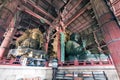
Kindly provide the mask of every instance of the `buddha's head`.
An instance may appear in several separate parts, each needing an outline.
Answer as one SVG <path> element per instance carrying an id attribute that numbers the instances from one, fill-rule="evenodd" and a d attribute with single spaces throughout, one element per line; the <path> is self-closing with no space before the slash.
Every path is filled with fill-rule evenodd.
<path id="1" fill-rule="evenodd" d="M 72 33 L 70 36 L 70 40 L 78 42 L 80 39 L 80 35 L 77 33 Z"/>

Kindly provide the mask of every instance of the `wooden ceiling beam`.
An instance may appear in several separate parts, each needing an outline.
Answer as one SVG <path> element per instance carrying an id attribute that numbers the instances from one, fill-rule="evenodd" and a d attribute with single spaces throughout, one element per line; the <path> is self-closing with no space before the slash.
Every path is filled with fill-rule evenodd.
<path id="1" fill-rule="evenodd" d="M 74 26 L 76 27 L 71 26 L 68 28 L 74 29 L 79 28 L 79 26 L 85 25 L 86 23 L 90 23 L 90 22 L 94 20 L 90 17 L 90 20 L 89 18 L 88 21 L 85 17 L 84 19 L 82 14 L 80 17 L 77 18 L 81 18 L 76 20 L 80 23 L 78 23 Z M 90 15 L 86 16 L 87 17 L 89 17 L 89 16 Z M 91 19 L 92 19 L 92 20 L 91 21 Z M 73 23 L 72 22 L 72 24 L 73 24 Z"/>
<path id="2" fill-rule="evenodd" d="M 78 31 L 81 27 L 82 29 L 84 25 L 85 26 L 91 23 L 92 21 L 93 23 L 93 20 L 89 20 L 87 21 L 86 21 L 83 23 L 77 26 L 72 28 L 71 30 L 73 31 L 77 29 Z"/>
<path id="3" fill-rule="evenodd" d="M 68 7 L 70 3 L 72 0 L 68 0 L 70 1 L 63 7 Z"/>
<path id="4" fill-rule="evenodd" d="M 78 27 L 73 29 L 72 31 L 75 32 L 80 32 L 80 31 L 89 27 L 93 25 L 94 24 L 96 23 L 94 21 L 90 21 L 86 23 L 82 25 L 81 25 Z"/>
<path id="5" fill-rule="evenodd" d="M 54 7 L 54 6 L 51 2 L 51 0 L 37 0 L 40 1 L 46 5 L 49 6 Z M 49 1 L 50 1 L 50 2 L 49 3 Z"/>
<path id="6" fill-rule="evenodd" d="M 91 22 L 90 26 L 89 24 L 85 27 L 81 28 L 78 32 L 80 32 L 90 27 L 91 27 L 96 24 L 95 22 Z"/>
<path id="7" fill-rule="evenodd" d="M 52 27 L 54 27 L 52 25 L 48 20 L 41 16 L 37 14 L 31 10 L 24 6 L 20 7 L 22 8 L 17 8 L 20 10 L 25 12 L 34 17 L 38 19 L 41 19 L 46 23 Z"/>
<path id="8" fill-rule="evenodd" d="M 69 25 L 75 20 L 82 14 L 86 11 L 86 7 L 85 9 L 79 10 L 81 11 L 77 14 L 70 20 L 65 24 L 65 28 L 66 27 Z"/>
<path id="9" fill-rule="evenodd" d="M 36 5 L 33 1 L 28 0 L 27 3 L 29 4 L 37 10 L 42 13 L 46 15 L 52 19 L 54 20 L 55 18 L 50 14 L 46 11 L 41 8 L 41 7 Z"/>
<path id="10" fill-rule="evenodd" d="M 26 21 L 22 21 L 21 24 L 21 26 L 23 22 L 24 23 L 30 26 L 35 27 L 36 25 L 28 22 Z"/>
<path id="11" fill-rule="evenodd" d="M 88 9 L 86 8 L 90 6 L 88 3 L 85 7 L 79 10 L 78 14 L 75 14 L 75 16 L 65 24 L 65 28 L 69 25 L 75 20 Z"/>
<path id="12" fill-rule="evenodd" d="M 77 1 L 73 8 L 72 7 L 69 11 L 64 17 L 65 18 L 69 16 L 71 12 L 72 12 L 76 9 L 74 8 L 77 8 L 83 0 L 78 0 L 80 1 Z"/>

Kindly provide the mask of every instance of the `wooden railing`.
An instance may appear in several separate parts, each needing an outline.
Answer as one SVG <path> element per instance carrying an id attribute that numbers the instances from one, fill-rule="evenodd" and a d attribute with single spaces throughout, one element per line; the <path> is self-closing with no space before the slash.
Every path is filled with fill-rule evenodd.
<path id="1" fill-rule="evenodd" d="M 107 65 L 112 65 L 113 63 L 111 59 L 108 59 L 105 61 L 100 60 L 102 61 L 92 61 L 94 60 L 88 61 L 80 61 L 76 60 L 72 61 L 60 62 L 59 61 L 59 66 L 91 66 L 102 65 L 100 66 Z"/>
<path id="2" fill-rule="evenodd" d="M 0 59 L 0 65 L 15 65 L 18 66 L 16 65 L 20 66 L 21 65 L 19 59 L 11 59 L 4 58 Z"/>
<path id="3" fill-rule="evenodd" d="M 104 61 L 100 60 L 102 61 L 92 61 L 94 60 L 88 61 L 80 61 L 76 60 L 72 61 L 58 62 L 59 66 L 63 67 L 61 66 L 67 66 L 65 67 L 70 66 L 91 66 L 102 65 L 100 66 L 107 65 L 112 65 L 113 64 L 112 60 L 108 58 L 108 59 Z M 20 60 L 18 59 L 12 59 L 2 58 L 0 61 L 0 65 L 13 65 L 22 66 Z M 48 66 L 49 62 L 47 60 L 45 63 L 46 68 L 47 67 L 49 67 L 49 64 Z"/>

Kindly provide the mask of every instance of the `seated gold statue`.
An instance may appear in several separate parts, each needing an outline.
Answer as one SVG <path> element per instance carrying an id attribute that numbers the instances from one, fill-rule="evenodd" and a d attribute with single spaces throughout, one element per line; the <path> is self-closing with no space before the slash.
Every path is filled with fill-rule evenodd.
<path id="1" fill-rule="evenodd" d="M 41 49 L 43 41 L 43 36 L 40 30 L 38 29 L 33 29 L 31 30 L 26 30 L 23 35 L 16 40 L 16 45 L 17 47 L 20 46 L 23 48 L 28 48 L 37 49 Z"/>

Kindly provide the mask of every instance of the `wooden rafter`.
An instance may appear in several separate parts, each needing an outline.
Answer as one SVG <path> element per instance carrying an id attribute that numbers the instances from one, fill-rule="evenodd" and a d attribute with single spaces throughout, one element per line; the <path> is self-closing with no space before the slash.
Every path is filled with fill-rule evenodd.
<path id="1" fill-rule="evenodd" d="M 83 26 L 76 30 L 79 32 L 80 32 L 96 24 L 95 22 L 92 22 L 88 24 Z"/>
<path id="2" fill-rule="evenodd" d="M 29 4 L 40 12 L 44 14 L 54 20 L 55 18 L 50 14 L 46 11 L 44 10 L 39 6 L 39 7 L 32 1 L 27 1 L 28 5 Z"/>
<path id="3" fill-rule="evenodd" d="M 66 27 L 69 25 L 75 20 L 88 9 L 86 8 L 90 6 L 88 3 L 85 7 L 80 10 L 79 10 L 78 14 L 75 14 L 75 16 L 65 24 L 65 28 Z"/>
<path id="4" fill-rule="evenodd" d="M 77 8 L 82 1 L 83 0 L 80 0 L 77 2 L 76 3 L 73 7 L 73 9 L 72 7 L 69 11 L 64 17 L 65 18 L 69 16 L 71 12 L 72 12 L 76 9 L 74 8 Z"/>
<path id="5" fill-rule="evenodd" d="M 72 31 L 77 30 L 79 30 L 87 25 L 90 25 L 93 21 L 90 20 L 90 21 L 82 23 L 83 24 L 79 25 L 78 26 L 73 28 Z"/>
<path id="6" fill-rule="evenodd" d="M 44 23 L 46 23 L 52 27 L 52 25 L 48 20 L 41 16 L 37 14 L 31 10 L 24 6 L 21 7 L 23 8 L 18 8 L 18 9 L 23 11 L 29 14 L 38 19 L 42 19 L 42 20 L 46 22 Z"/>

